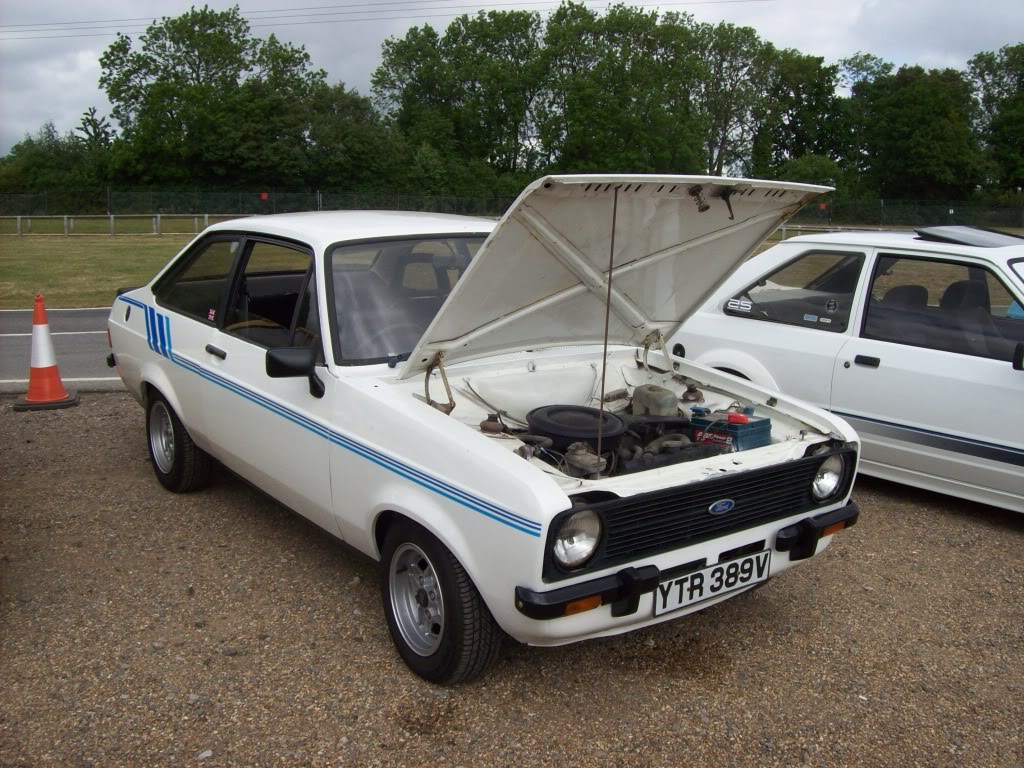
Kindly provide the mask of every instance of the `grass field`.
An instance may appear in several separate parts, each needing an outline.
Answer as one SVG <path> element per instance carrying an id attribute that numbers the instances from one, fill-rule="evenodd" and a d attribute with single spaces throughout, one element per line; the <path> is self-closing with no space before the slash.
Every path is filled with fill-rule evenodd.
<path id="1" fill-rule="evenodd" d="M 43 292 L 49 307 L 109 306 L 118 287 L 143 285 L 189 241 L 190 235 L 139 236 L 130 237 L 91 236 L 61 237 L 0 237 L 0 309 L 31 308 L 35 292 Z"/>

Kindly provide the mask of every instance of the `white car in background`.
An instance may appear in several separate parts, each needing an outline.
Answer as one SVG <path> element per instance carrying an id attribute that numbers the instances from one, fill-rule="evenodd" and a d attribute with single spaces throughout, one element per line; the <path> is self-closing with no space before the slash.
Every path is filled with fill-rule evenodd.
<path id="1" fill-rule="evenodd" d="M 819 405 L 846 419 L 858 430 L 864 445 L 859 472 L 1022 512 L 1024 507 L 1024 238 L 967 227 L 934 227 L 911 232 L 847 232 L 795 237 L 767 250 L 740 267 L 685 324 L 673 340 L 673 353 Z"/>
<path id="2" fill-rule="evenodd" d="M 834 534 L 857 521 L 850 493 L 859 453 L 855 434 L 841 418 L 668 354 L 663 341 L 784 218 L 826 189 L 805 185 L 704 177 L 555 176 L 531 184 L 500 221 L 436 214 L 353 211 L 256 217 L 213 225 L 191 243 L 147 286 L 119 295 L 110 314 L 111 358 L 127 388 L 145 408 L 150 457 L 159 482 L 176 493 L 202 487 L 212 457 L 339 538 L 378 560 L 386 619 L 400 655 L 416 673 L 433 682 L 452 683 L 481 674 L 495 658 L 503 631 L 525 644 L 554 645 L 626 631 L 676 618 L 739 594 L 822 552 Z"/>

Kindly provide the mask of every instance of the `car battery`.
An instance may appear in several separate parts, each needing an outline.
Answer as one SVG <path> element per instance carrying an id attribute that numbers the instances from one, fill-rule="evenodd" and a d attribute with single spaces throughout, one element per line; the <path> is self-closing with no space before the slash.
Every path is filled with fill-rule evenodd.
<path id="1" fill-rule="evenodd" d="M 766 417 L 757 417 L 741 413 L 725 412 L 700 415 L 696 411 L 691 418 L 692 438 L 695 443 L 725 446 L 738 452 L 770 445 L 771 441 L 771 419 Z"/>

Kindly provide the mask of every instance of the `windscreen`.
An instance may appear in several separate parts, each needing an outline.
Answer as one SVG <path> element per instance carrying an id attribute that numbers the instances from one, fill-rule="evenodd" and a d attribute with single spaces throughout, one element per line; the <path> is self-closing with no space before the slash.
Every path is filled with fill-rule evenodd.
<path id="1" fill-rule="evenodd" d="M 486 237 L 482 234 L 456 237 L 431 236 L 336 245 L 327 254 L 329 302 L 332 310 L 331 326 L 337 364 L 361 364 L 406 358 L 422 336 Z"/>

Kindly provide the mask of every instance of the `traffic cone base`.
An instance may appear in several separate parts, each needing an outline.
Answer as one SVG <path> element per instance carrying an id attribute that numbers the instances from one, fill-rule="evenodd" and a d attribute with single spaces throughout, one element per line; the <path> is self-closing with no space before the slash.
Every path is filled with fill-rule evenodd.
<path id="1" fill-rule="evenodd" d="M 77 393 L 70 393 L 65 389 L 61 380 L 51 339 L 43 298 L 41 294 L 36 294 L 33 317 L 31 361 L 28 392 L 16 401 L 13 409 L 17 411 L 56 409 L 78 405 Z"/>
<path id="2" fill-rule="evenodd" d="M 13 411 L 49 410 L 65 408 L 75 406 L 79 404 L 79 398 L 76 392 L 70 391 L 65 391 L 65 397 L 59 400 L 35 402 L 28 400 L 27 396 L 23 396 L 14 403 Z"/>

